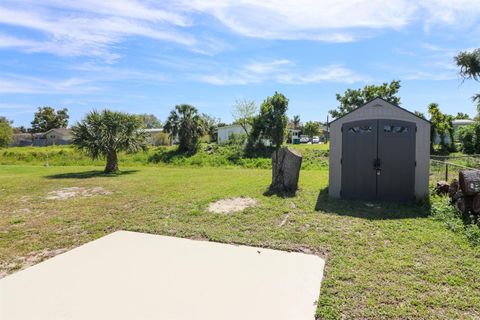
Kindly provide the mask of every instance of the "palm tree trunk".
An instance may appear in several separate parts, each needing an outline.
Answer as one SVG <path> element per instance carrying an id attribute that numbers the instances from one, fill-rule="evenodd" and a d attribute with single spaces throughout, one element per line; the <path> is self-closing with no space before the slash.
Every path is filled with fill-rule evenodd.
<path id="1" fill-rule="evenodd" d="M 104 172 L 107 173 L 113 173 L 118 171 L 118 160 L 116 151 L 110 151 L 107 155 L 106 159 L 107 161 L 106 166 Z"/>

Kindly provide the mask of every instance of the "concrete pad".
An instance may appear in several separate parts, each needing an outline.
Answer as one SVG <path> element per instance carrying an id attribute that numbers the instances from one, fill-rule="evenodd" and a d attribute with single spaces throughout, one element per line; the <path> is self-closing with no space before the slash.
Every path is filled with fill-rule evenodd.
<path id="1" fill-rule="evenodd" d="M 243 320 L 302 320 L 313 319 L 325 262 L 318 256 L 243 246 L 239 246 L 123 231 L 118 231 L 0 280 L 0 319 L 18 320 L 22 319 L 49 320 L 103 319 L 222 320 L 228 319 Z"/>

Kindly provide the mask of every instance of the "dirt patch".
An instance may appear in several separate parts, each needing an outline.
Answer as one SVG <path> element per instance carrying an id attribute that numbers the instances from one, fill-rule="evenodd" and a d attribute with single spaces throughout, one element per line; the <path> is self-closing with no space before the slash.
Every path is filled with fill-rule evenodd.
<path id="1" fill-rule="evenodd" d="M 111 192 L 101 187 L 88 188 L 78 187 L 71 187 L 69 188 L 65 188 L 53 191 L 47 194 L 46 199 L 51 200 L 63 200 L 75 197 L 89 197 L 97 195 L 110 195 Z"/>
<path id="2" fill-rule="evenodd" d="M 242 211 L 247 208 L 257 205 L 257 200 L 251 198 L 247 198 L 239 197 L 237 198 L 223 199 L 209 204 L 207 211 L 215 213 L 228 214 L 236 212 Z"/>
<path id="3" fill-rule="evenodd" d="M 66 252 L 69 249 L 65 248 L 59 249 L 46 249 L 42 251 L 38 252 L 33 252 L 29 254 L 25 257 L 20 257 L 15 260 L 8 263 L 0 263 L 0 279 L 14 272 L 22 270 L 41 262 L 62 253 Z"/>

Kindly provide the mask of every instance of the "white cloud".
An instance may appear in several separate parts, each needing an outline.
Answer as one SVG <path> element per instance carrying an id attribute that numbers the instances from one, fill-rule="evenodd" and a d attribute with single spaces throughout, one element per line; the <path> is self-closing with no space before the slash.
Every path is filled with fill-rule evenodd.
<path id="1" fill-rule="evenodd" d="M 46 80 L 41 78 L 9 75 L 0 75 L 0 94 L 83 94 L 95 92 L 99 89 L 98 87 L 91 85 L 90 80 L 75 77 L 57 80 Z"/>
<path id="2" fill-rule="evenodd" d="M 130 36 L 140 36 L 157 40 L 172 42 L 188 47 L 194 47 L 198 45 L 197 40 L 189 34 L 182 31 L 177 28 L 189 25 L 188 19 L 176 13 L 158 9 L 152 6 L 148 6 L 136 1 L 93 1 L 63 2 L 52 0 L 39 1 L 28 1 L 28 5 L 8 1 L 0 6 L 0 24 L 10 25 L 34 30 L 41 33 L 40 39 L 22 39 L 16 36 L 9 36 L 11 41 L 10 47 L 22 48 L 30 52 L 47 52 L 59 55 L 75 56 L 80 55 L 99 57 L 111 62 L 118 58 L 118 54 L 110 52 L 114 47 Z M 9 46 L 7 41 L 2 41 L 3 47 Z"/>
<path id="3" fill-rule="evenodd" d="M 205 74 L 195 77 L 196 80 L 215 85 L 243 85 L 273 81 L 286 84 L 301 84 L 327 82 L 331 82 L 352 83 L 367 80 L 367 77 L 360 75 L 349 69 L 341 65 L 330 65 L 314 68 L 314 71 L 304 72 L 299 71 L 294 68 L 294 63 L 286 59 L 278 60 L 248 63 L 239 68 L 227 68 L 213 74 Z"/>
<path id="4" fill-rule="evenodd" d="M 0 48 L 15 48 L 30 52 L 46 52 L 58 55 L 99 57 L 108 62 L 115 62 L 121 55 L 121 44 L 130 37 L 138 36 L 175 44 L 201 54 L 213 54 L 230 48 L 232 44 L 226 43 L 213 29 L 205 30 L 212 27 L 223 33 L 218 24 L 239 35 L 252 38 L 278 40 L 307 40 L 333 42 L 348 42 L 374 36 L 378 31 L 403 29 L 415 23 L 425 24 L 426 30 L 438 25 L 459 28 L 473 25 L 478 22 L 480 15 L 480 0 L 427 0 L 423 1 L 409 0 L 262 0 L 165 0 L 161 1 L 143 0 L 78 0 L 74 1 L 52 0 L 3 0 L 0 6 L 0 24 L 35 30 L 37 34 L 28 36 L 4 32 L 0 39 Z"/>
<path id="5" fill-rule="evenodd" d="M 252 38 L 290 40 L 308 40 L 334 42 L 349 42 L 372 36 L 379 30 L 398 30 L 406 27 L 416 22 L 422 24 L 427 28 L 437 25 L 442 26 L 446 25 L 458 27 L 470 26 L 479 21 L 480 13 L 480 0 L 427 0 L 423 1 L 411 0 L 324 0 L 320 1 L 312 0 L 198 0 L 178 0 L 173 3 L 180 3 L 188 10 L 211 16 L 235 33 Z"/>

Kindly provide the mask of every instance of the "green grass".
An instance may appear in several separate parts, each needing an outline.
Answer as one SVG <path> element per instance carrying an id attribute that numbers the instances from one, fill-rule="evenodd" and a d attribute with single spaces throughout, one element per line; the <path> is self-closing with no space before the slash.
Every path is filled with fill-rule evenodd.
<path id="1" fill-rule="evenodd" d="M 224 167 L 262 168 L 267 169 L 271 167 L 271 151 L 260 152 L 252 157 L 245 156 L 241 147 L 235 146 L 228 146 L 212 144 L 209 148 L 208 144 L 202 144 L 195 155 L 189 156 L 176 152 L 176 147 L 165 147 L 151 148 L 146 152 L 141 152 L 134 154 L 121 153 L 119 157 L 119 167 L 132 166 L 165 166 Z M 48 147 L 17 147 L 0 150 L 0 165 L 14 165 L 23 164 L 57 166 L 81 166 L 104 165 L 104 160 L 91 160 L 88 156 L 69 146 L 50 146 Z M 324 145 L 290 145 L 289 147 L 299 150 L 303 156 L 302 170 L 328 168 L 328 147 Z"/>
<path id="2" fill-rule="evenodd" d="M 80 166 L 59 167 L 27 166 L 0 166 L 0 271 L 11 273 L 23 266 L 28 257 L 37 256 L 46 250 L 71 248 L 121 229 L 190 238 L 306 252 L 319 254 L 326 259 L 325 276 L 318 305 L 318 316 L 323 319 L 353 318 L 370 319 L 478 319 L 480 315 L 480 249 L 471 245 L 466 235 L 446 228 L 444 220 L 429 216 L 430 211 L 425 204 L 389 204 L 339 201 L 328 198 L 326 194 L 328 170 L 306 170 L 301 172 L 300 189 L 296 197 L 286 198 L 263 195 L 270 181 L 270 170 L 234 168 L 148 166 L 124 168 L 124 174 L 109 176 L 99 173 L 102 167 Z M 259 200 L 259 206 L 231 215 L 215 215 L 204 210 L 210 202 L 229 197 L 248 196 Z M 72 186 L 87 188 L 102 187 L 113 194 L 63 200 L 45 200 L 48 192 Z"/>

